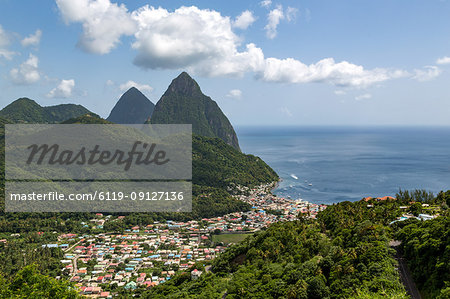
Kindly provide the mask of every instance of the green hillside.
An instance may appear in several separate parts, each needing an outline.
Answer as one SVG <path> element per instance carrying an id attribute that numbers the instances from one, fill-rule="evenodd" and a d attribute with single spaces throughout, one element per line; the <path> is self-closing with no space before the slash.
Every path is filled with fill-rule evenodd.
<path id="1" fill-rule="evenodd" d="M 179 274 L 171 280 L 148 291 L 144 297 L 149 298 L 223 298 L 226 294 L 226 298 L 302 298 L 306 299 L 337 298 L 408 298 L 397 271 L 393 251 L 389 246 L 390 232 L 378 219 L 393 206 L 378 204 L 373 221 L 365 215 L 358 212 L 360 203 L 337 204 L 321 212 L 324 216 L 315 221 L 302 218 L 297 221 L 272 224 L 267 230 L 260 232 L 229 248 L 212 262 L 212 267 L 208 273 L 204 273 L 198 280 L 191 280 L 189 272 Z M 344 222 L 348 224 L 344 229 L 334 226 L 332 218 L 342 214 L 345 218 Z M 196 268 L 206 271 L 200 263 L 190 269 Z M 356 212 L 346 214 L 348 208 Z M 363 221 L 355 221 L 361 217 Z"/>
<path id="2" fill-rule="evenodd" d="M 64 124 L 112 124 L 112 122 L 111 122 L 99 117 L 98 115 L 92 113 L 88 113 L 77 117 L 68 119 L 61 123 Z"/>
<path id="3" fill-rule="evenodd" d="M 198 219 L 217 216 L 237 211 L 248 211 L 250 206 L 231 197 L 230 191 L 236 191 L 235 186 L 239 185 L 249 187 L 278 180 L 277 174 L 261 159 L 252 155 L 246 155 L 238 151 L 218 138 L 211 138 L 200 136 L 194 134 L 192 140 L 193 162 L 192 170 L 193 176 L 193 213 L 149 213 L 137 214 L 127 220 L 136 224 L 149 223 L 155 220 L 173 219 L 178 220 Z M 110 124 L 112 123 L 93 114 L 86 114 L 81 116 L 64 121 L 64 124 Z M 14 228 L 15 231 L 21 231 L 21 225 L 15 222 L 20 220 L 15 217 L 8 217 L 8 225 L 0 226 L 0 231 Z M 35 229 L 46 230 L 46 225 L 39 221 L 39 217 L 27 224 L 30 230 Z"/>
<path id="4" fill-rule="evenodd" d="M 49 118 L 49 122 L 53 122 L 57 123 L 62 122 L 71 118 L 77 117 L 88 113 L 92 115 L 99 116 L 91 112 L 87 109 L 81 105 L 69 104 L 61 104 L 59 105 L 44 107 L 43 108 Z"/>
<path id="5" fill-rule="evenodd" d="M 33 100 L 26 98 L 20 98 L 7 106 L 0 111 L 0 116 L 9 120 L 14 123 L 57 123 L 88 113 L 92 113 L 87 109 L 80 105 L 70 104 L 63 104 L 54 106 L 42 107 Z"/>
<path id="6" fill-rule="evenodd" d="M 252 155 L 247 155 L 238 151 L 218 138 L 210 138 L 197 135 L 193 135 L 192 152 L 193 150 L 193 182 L 200 185 L 217 187 L 225 189 L 229 187 L 238 185 L 251 187 L 265 183 L 270 183 L 279 179 L 277 174 L 260 158 Z"/>

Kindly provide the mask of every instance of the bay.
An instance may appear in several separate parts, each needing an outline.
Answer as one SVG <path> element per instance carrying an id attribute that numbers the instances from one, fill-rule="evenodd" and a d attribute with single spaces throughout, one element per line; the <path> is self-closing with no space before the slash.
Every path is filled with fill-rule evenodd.
<path id="1" fill-rule="evenodd" d="M 450 127 L 423 127 L 419 128 L 407 127 L 236 127 L 242 152 L 258 155 L 279 174 L 283 181 L 273 193 L 283 197 L 300 198 L 309 202 L 329 204 L 347 200 L 354 201 L 367 196 L 394 196 L 399 189 L 425 189 L 435 193 L 450 189 Z"/>

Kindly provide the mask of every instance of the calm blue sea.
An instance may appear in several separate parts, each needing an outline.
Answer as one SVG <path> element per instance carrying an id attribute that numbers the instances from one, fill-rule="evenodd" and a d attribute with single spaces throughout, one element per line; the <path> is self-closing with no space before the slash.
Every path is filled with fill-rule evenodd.
<path id="1" fill-rule="evenodd" d="M 283 180 L 274 193 L 284 197 L 289 196 L 294 199 L 301 198 L 310 202 L 328 204 L 347 200 L 354 201 L 367 196 L 394 196 L 399 189 L 426 189 L 435 193 L 450 189 L 450 128 L 384 128 L 312 127 L 278 127 L 274 128 L 254 127 L 237 127 L 237 133 L 242 151 L 259 156 L 277 172 Z"/>

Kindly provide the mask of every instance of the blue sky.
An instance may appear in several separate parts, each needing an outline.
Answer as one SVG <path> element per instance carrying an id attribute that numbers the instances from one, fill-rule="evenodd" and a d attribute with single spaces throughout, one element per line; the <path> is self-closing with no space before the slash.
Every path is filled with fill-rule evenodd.
<path id="1" fill-rule="evenodd" d="M 185 69 L 199 82 L 204 93 L 215 99 L 234 125 L 450 125 L 450 2 L 437 0 L 368 1 L 292 1 L 169 1 L 51 0 L 29 1 L 0 0 L 0 108 L 20 97 L 28 97 L 45 106 L 63 103 L 78 103 L 106 118 L 124 90 L 134 85 L 156 103 L 174 77 Z"/>

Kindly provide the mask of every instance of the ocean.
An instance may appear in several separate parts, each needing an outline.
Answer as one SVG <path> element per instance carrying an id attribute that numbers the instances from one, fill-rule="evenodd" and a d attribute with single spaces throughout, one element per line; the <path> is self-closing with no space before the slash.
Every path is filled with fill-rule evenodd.
<path id="1" fill-rule="evenodd" d="M 441 190 L 450 190 L 450 127 L 420 128 L 390 127 L 238 127 L 236 129 L 242 151 L 259 156 L 278 173 L 283 180 L 273 192 L 279 196 L 305 200 L 314 203 L 330 204 L 342 201 L 356 201 L 364 197 L 395 196 L 399 189 L 425 189 L 436 194 Z"/>

